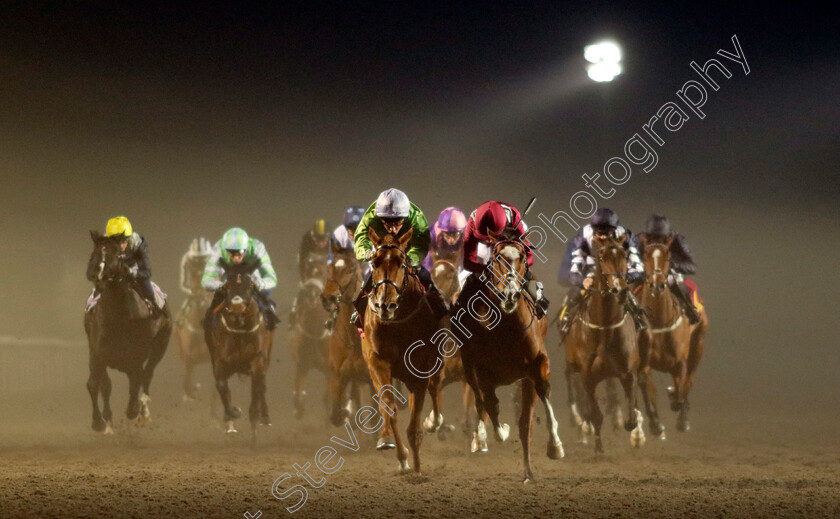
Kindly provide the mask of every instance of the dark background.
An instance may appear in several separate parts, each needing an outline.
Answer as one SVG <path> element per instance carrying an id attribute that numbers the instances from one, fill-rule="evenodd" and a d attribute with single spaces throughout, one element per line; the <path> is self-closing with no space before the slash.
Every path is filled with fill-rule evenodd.
<path id="1" fill-rule="evenodd" d="M 88 229 L 104 230 L 106 219 L 123 213 L 150 243 L 153 277 L 179 305 L 178 261 L 192 238 L 202 235 L 214 241 L 235 224 L 265 242 L 281 279 L 273 297 L 287 309 L 295 288 L 294 261 L 300 235 L 319 217 L 337 226 L 346 205 L 369 205 L 386 187 L 400 187 L 433 220 L 444 206 L 458 205 L 468 212 L 484 200 L 499 199 L 521 206 L 537 194 L 535 213 L 567 209 L 569 196 L 584 187 L 579 175 L 600 171 L 603 165 L 689 79 L 697 79 L 688 64 L 714 58 L 718 49 L 732 50 L 731 36 L 736 33 L 752 70 L 748 77 L 732 62 L 733 77 L 709 94 L 704 121 L 693 117 L 659 149 L 659 166 L 646 176 L 639 168 L 608 203 L 630 229 L 640 229 L 650 212 L 665 212 L 692 245 L 700 268 L 697 277 L 712 323 L 696 391 L 703 401 L 740 408 L 810 410 L 837 413 L 838 305 L 838 116 L 840 111 L 838 43 L 826 13 L 798 4 L 783 8 L 761 5 L 500 3 L 407 6 L 302 6 L 255 9 L 207 4 L 195 8 L 155 4 L 119 10 L 104 2 L 77 2 L 63 6 L 28 1 L 0 6 L 0 234 L 4 251 L 0 269 L 0 336 L 82 339 L 82 308 L 90 287 L 83 274 L 91 247 Z M 582 47 L 607 36 L 623 44 L 625 73 L 610 84 L 595 84 L 585 77 Z M 554 284 L 564 246 L 554 238 L 547 250 L 551 262 L 535 269 L 556 305 L 563 292 Z M 556 363 L 561 360 L 552 331 L 550 348 Z M 288 363 L 282 347 L 276 357 Z"/>

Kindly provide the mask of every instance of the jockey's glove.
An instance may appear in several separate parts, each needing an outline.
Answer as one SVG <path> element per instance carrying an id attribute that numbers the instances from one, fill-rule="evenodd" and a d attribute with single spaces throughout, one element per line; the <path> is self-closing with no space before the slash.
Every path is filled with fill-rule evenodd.
<path id="1" fill-rule="evenodd" d="M 131 266 L 128 270 L 129 275 L 133 278 L 136 278 L 138 275 L 139 269 L 137 265 Z"/>
<path id="2" fill-rule="evenodd" d="M 374 252 L 373 250 L 368 250 L 365 254 L 365 260 L 370 260 Z"/>

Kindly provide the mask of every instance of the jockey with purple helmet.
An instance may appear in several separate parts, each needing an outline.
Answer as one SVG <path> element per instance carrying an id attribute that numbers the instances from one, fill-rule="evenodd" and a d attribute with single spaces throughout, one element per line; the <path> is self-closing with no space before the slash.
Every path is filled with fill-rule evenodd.
<path id="1" fill-rule="evenodd" d="M 429 253 L 426 257 L 423 264 L 426 269 L 431 271 L 433 264 L 432 252 L 434 252 L 437 258 L 452 261 L 460 270 L 463 256 L 463 233 L 467 223 L 466 217 L 459 207 L 452 206 L 445 209 L 440 213 L 439 217 L 430 230 L 431 243 Z"/>

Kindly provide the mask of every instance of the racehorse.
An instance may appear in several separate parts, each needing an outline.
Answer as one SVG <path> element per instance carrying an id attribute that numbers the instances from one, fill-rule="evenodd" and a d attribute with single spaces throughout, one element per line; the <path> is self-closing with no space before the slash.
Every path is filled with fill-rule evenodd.
<path id="1" fill-rule="evenodd" d="M 439 393 L 449 384 L 460 381 L 462 386 L 462 400 L 465 412 L 464 431 L 471 437 L 476 425 L 473 419 L 474 399 L 473 394 L 464 376 L 463 365 L 460 350 L 453 355 L 446 358 L 443 373 L 443 378 L 438 388 Z M 430 272 L 433 282 L 446 300 L 452 305 L 457 301 L 460 291 L 458 258 L 444 258 L 438 255 L 438 251 L 432 250 L 432 268 Z M 424 421 L 424 430 L 431 432 L 437 429 L 432 411 Z M 471 446 L 473 452 L 480 451 L 484 452 L 488 451 L 486 441 L 474 440 Z M 438 431 L 441 439 L 445 438 L 445 433 L 454 428 L 450 425 L 443 425 Z M 438 398 L 442 398 L 442 394 Z"/>
<path id="2" fill-rule="evenodd" d="M 651 369 L 671 374 L 675 386 L 669 392 L 672 410 L 678 413 L 677 430 L 683 432 L 689 430 L 688 411 L 688 396 L 693 384 L 693 377 L 702 357 L 705 335 L 708 328 L 708 318 L 705 311 L 700 312 L 701 321 L 694 325 L 690 325 L 668 283 L 668 276 L 670 268 L 670 247 L 673 237 L 657 238 L 642 235 L 644 246 L 644 262 L 646 281 L 641 290 L 640 303 L 648 316 L 650 339 L 649 347 L 642 351 L 642 366 L 639 373 L 639 384 L 643 397 L 652 433 L 665 439 L 664 426 L 660 423 L 656 405 L 656 389 L 653 383 Z"/>
<path id="3" fill-rule="evenodd" d="M 337 307 L 336 323 L 328 343 L 328 387 L 331 403 L 330 419 L 333 425 L 338 426 L 351 417 L 351 410 L 360 406 L 359 388 L 363 385 L 373 386 L 366 362 L 362 354 L 362 342 L 357 329 L 349 320 L 354 309 L 353 302 L 363 283 L 363 276 L 361 264 L 356 258 L 352 249 L 343 249 L 333 243 L 332 247 L 333 259 L 327 270 L 327 279 L 322 296 L 323 304 L 331 309 Z M 385 421 L 384 426 L 380 428 L 377 443 L 377 450 L 395 448 L 389 422 Z"/>
<path id="4" fill-rule="evenodd" d="M 407 260 L 406 248 L 413 234 L 412 229 L 399 238 L 389 234 L 381 238 L 369 227 L 368 235 L 374 247 L 371 259 L 373 287 L 368 296 L 368 310 L 365 315 L 362 351 L 372 379 L 382 418 L 390 423 L 401 471 L 409 471 L 408 454 L 398 427 L 396 400 L 401 396 L 391 384 L 392 378 L 401 379 L 410 393 L 409 400 L 410 421 L 406 432 L 413 456 L 415 474 L 420 474 L 420 449 L 423 437 L 421 417 L 426 391 L 431 394 L 436 426 L 442 425 L 437 389 L 441 376 L 441 360 L 437 347 L 427 343 L 441 327 L 440 322 L 427 299 L 428 295 L 417 277 L 410 273 L 411 268 Z"/>
<path id="5" fill-rule="evenodd" d="M 98 303 L 84 315 L 84 327 L 88 338 L 90 375 L 87 384 L 93 408 L 92 427 L 94 431 L 113 434 L 112 413 L 110 406 L 111 381 L 107 373 L 107 367 L 127 374 L 129 381 L 129 400 L 125 416 L 130 420 L 140 417 L 141 421 L 150 420 L 149 399 L 149 388 L 155 367 L 162 358 L 168 345 L 172 324 L 167 304 L 162 311 L 152 310 L 132 287 L 133 279 L 128 268 L 122 259 L 122 252 L 118 237 L 105 237 L 96 231 L 91 231 L 95 255 L 98 260 L 98 274 L 95 283 L 96 291 L 100 294 Z M 100 413 L 98 395 L 102 394 L 104 406 Z"/>
<path id="6" fill-rule="evenodd" d="M 596 398 L 596 386 L 607 377 L 619 377 L 628 404 L 628 416 L 624 424 L 625 429 L 631 432 L 631 446 L 640 447 L 645 443 L 641 414 L 637 408 L 635 391 L 637 370 L 640 364 L 640 357 L 635 326 L 632 318 L 625 309 L 624 298 L 626 294 L 627 255 L 624 246 L 626 236 L 622 239 L 594 237 L 592 247 L 595 264 L 593 283 L 586 301 L 574 320 L 565 339 L 567 371 L 576 401 L 579 396 L 586 395 L 586 405 L 581 407 L 584 412 L 585 422 L 594 427 L 596 452 L 604 452 L 600 433 L 604 418 Z M 645 334 L 638 338 L 639 345 L 644 348 Z"/>
<path id="7" fill-rule="evenodd" d="M 295 300 L 296 315 L 289 343 L 289 350 L 295 366 L 293 401 L 295 419 L 302 419 L 305 410 L 304 401 L 307 392 L 303 389 L 306 376 L 310 370 L 315 369 L 327 375 L 327 345 L 329 334 L 324 325 L 328 315 L 321 302 L 321 297 L 324 287 L 326 272 L 326 258 L 321 255 L 310 255 L 306 262 L 305 269 L 306 279 L 301 286 Z"/>
<path id="8" fill-rule="evenodd" d="M 231 404 L 231 394 L 227 380 L 234 374 L 250 375 L 251 380 L 251 401 L 249 412 L 252 434 L 252 439 L 256 440 L 256 429 L 258 425 L 271 426 L 265 397 L 266 387 L 266 372 L 269 366 L 273 339 L 272 331 L 268 330 L 264 316 L 255 297 L 257 289 L 249 274 L 235 273 L 228 276 L 221 290 L 225 300 L 211 311 L 205 338 L 210 353 L 216 385 L 223 406 L 226 432 L 231 433 L 237 432 L 234 421 L 241 416 L 241 410 Z"/>
<path id="9" fill-rule="evenodd" d="M 519 435 L 523 450 L 524 482 L 534 480 L 530 459 L 530 444 L 535 402 L 538 397 L 544 405 L 549 436 L 546 455 L 553 460 L 564 457 L 563 447 L 557 432 L 558 426 L 550 400 L 550 364 L 544 343 L 547 327 L 547 319 L 537 319 L 533 302 L 529 296 L 523 296 L 527 264 L 525 247 L 521 242 L 496 236 L 490 262 L 480 278 L 484 282 L 465 304 L 466 310 L 472 318 L 459 320 L 470 332 L 461 349 L 466 378 L 475 395 L 477 416 L 482 417 L 485 411 L 490 417 L 497 441 L 504 442 L 509 436 L 509 426 L 499 422 L 499 403 L 495 388 L 521 380 L 521 408 L 519 420 Z M 480 419 L 475 435 L 481 437 L 483 424 Z M 463 308 L 456 313 L 456 317 L 464 312 Z"/>
<path id="10" fill-rule="evenodd" d="M 457 263 L 447 259 L 439 257 L 437 251 L 432 251 L 432 267 L 430 272 L 433 282 L 438 289 L 445 300 L 451 304 L 454 304 L 460 292 L 460 286 L 458 278 L 459 274 L 459 268 Z"/>
<path id="11" fill-rule="evenodd" d="M 208 349 L 204 340 L 204 331 L 202 327 L 202 320 L 213 296 L 201 286 L 201 280 L 207 260 L 206 256 L 197 256 L 187 258 L 184 264 L 184 287 L 188 290 L 188 295 L 174 324 L 172 336 L 177 340 L 179 355 L 184 364 L 183 400 L 187 401 L 196 399 L 196 391 L 199 387 L 199 383 L 193 383 L 193 371 L 196 366 L 210 361 Z"/>

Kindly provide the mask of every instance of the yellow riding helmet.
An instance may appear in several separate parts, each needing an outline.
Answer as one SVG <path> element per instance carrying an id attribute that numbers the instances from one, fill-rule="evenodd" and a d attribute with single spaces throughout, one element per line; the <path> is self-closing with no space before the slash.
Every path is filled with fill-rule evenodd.
<path id="1" fill-rule="evenodd" d="M 129 237 L 133 234 L 133 230 L 131 224 L 127 218 L 123 216 L 118 216 L 108 220 L 106 227 L 106 236 L 109 237 L 117 235 L 122 235 Z"/>

